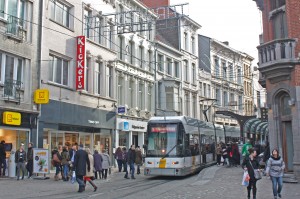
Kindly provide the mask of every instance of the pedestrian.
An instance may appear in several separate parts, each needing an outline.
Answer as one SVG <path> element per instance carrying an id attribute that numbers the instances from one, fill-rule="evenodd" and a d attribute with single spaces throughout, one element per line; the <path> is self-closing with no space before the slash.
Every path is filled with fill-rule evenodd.
<path id="1" fill-rule="evenodd" d="M 131 174 L 131 179 L 135 179 L 134 175 L 135 169 L 134 165 L 136 157 L 135 148 L 134 144 L 133 146 L 132 144 L 131 147 L 128 151 L 127 156 L 127 161 L 129 165 Z"/>
<path id="2" fill-rule="evenodd" d="M 255 170 L 259 169 L 259 163 L 256 158 L 257 154 L 255 150 L 256 149 L 250 148 L 248 151 L 249 155 L 245 157 L 242 164 L 242 168 L 246 171 L 248 171 L 249 177 L 250 177 L 249 184 L 247 187 L 248 199 L 250 199 L 250 196 L 251 190 L 252 188 L 253 195 L 253 199 L 256 199 L 257 188 L 256 185 L 257 179 L 255 178 L 254 171 Z"/>
<path id="3" fill-rule="evenodd" d="M 86 175 L 84 177 L 84 183 L 86 187 L 86 182 L 88 182 L 93 186 L 94 190 L 95 193 L 97 190 L 97 186 L 93 183 L 94 175 L 93 170 L 95 169 L 90 169 L 90 171 L 86 170 Z M 89 160 L 91 166 L 94 167 L 94 158 L 89 148 L 86 148 L 85 151 L 87 152 Z M 88 164 L 87 167 L 88 169 Z"/>
<path id="4" fill-rule="evenodd" d="M 123 167 L 124 171 L 122 172 L 125 172 L 125 176 L 124 177 L 125 179 L 129 179 L 128 174 L 128 170 L 127 166 L 128 156 L 126 149 L 126 147 L 123 147 L 122 150 L 122 155 L 123 163 Z"/>
<path id="5" fill-rule="evenodd" d="M 84 191 L 85 191 L 85 186 L 83 177 L 86 175 L 86 171 L 90 172 L 91 166 L 90 168 L 90 163 L 88 155 L 86 151 L 84 149 L 83 151 L 83 146 L 84 145 L 80 144 L 78 150 L 75 155 L 74 167 L 73 168 L 76 174 L 76 181 L 78 182 L 79 186 L 78 192 L 80 193 Z"/>
<path id="6" fill-rule="evenodd" d="M 55 177 L 54 175 L 54 180 L 57 181 L 59 180 L 59 176 L 58 176 L 61 170 L 60 171 L 61 167 L 60 169 L 61 161 L 62 159 L 60 153 L 59 155 L 58 149 L 56 146 L 52 152 L 52 159 L 51 164 L 52 162 L 52 166 L 56 168 Z"/>
<path id="7" fill-rule="evenodd" d="M 20 148 L 16 151 L 15 158 L 15 162 L 17 165 L 17 180 L 19 180 L 20 176 L 20 171 L 22 171 L 22 180 L 24 179 L 25 171 L 25 165 L 27 160 L 25 159 L 27 158 L 26 153 L 24 149 L 24 145 L 22 142 Z"/>
<path id="8" fill-rule="evenodd" d="M 33 144 L 31 141 L 28 145 L 27 156 L 27 163 L 26 168 L 28 172 L 28 179 L 32 178 L 33 168 Z"/>
<path id="9" fill-rule="evenodd" d="M 60 158 L 60 160 L 63 160 L 61 158 L 63 150 L 63 146 L 61 145 L 58 146 L 58 151 Z M 64 179 L 63 165 L 62 165 L 60 161 L 59 167 L 60 165 L 60 171 L 62 179 Z"/>
<path id="10" fill-rule="evenodd" d="M 3 139 L 0 144 L 0 177 L 3 176 L 5 176 L 6 166 L 7 166 L 6 163 L 6 155 L 5 146 L 5 142 Z"/>
<path id="11" fill-rule="evenodd" d="M 228 156 L 227 149 L 225 145 L 223 145 L 222 150 L 223 163 L 223 167 L 226 163 L 226 165 L 230 164 L 228 162 Z"/>
<path id="12" fill-rule="evenodd" d="M 143 163 L 142 161 L 143 157 L 142 156 L 142 152 L 140 148 L 140 146 L 136 146 L 138 147 L 135 149 L 136 158 L 135 159 L 135 163 L 137 166 L 137 173 L 139 176 L 140 172 L 140 167 Z"/>
<path id="13" fill-rule="evenodd" d="M 233 166 L 238 167 L 236 166 L 240 165 L 240 153 L 238 147 L 239 146 L 235 143 L 233 143 L 232 146 L 232 151 L 231 149 L 232 153 L 232 162 Z"/>
<path id="14" fill-rule="evenodd" d="M 280 199 L 281 197 L 281 192 L 283 185 L 283 180 L 282 180 L 285 167 L 285 164 L 282 158 L 279 154 L 279 151 L 276 149 L 275 148 L 272 152 L 271 157 L 269 158 L 266 170 L 266 175 L 271 177 L 272 183 L 272 184 L 274 199 L 277 199 L 277 195 Z"/>
<path id="15" fill-rule="evenodd" d="M 220 144 L 218 144 L 216 149 L 217 161 L 217 165 L 220 165 L 221 163 L 222 149 Z"/>
<path id="16" fill-rule="evenodd" d="M 102 163 L 102 178 L 106 180 L 107 178 L 108 169 L 109 169 L 111 164 L 110 163 L 110 157 L 107 152 L 107 150 L 104 150 L 102 154 L 101 155 L 103 160 Z"/>
<path id="17" fill-rule="evenodd" d="M 234 166 L 233 165 L 233 154 L 232 147 L 232 143 L 230 143 L 232 142 L 228 143 L 226 148 L 228 161 L 227 164 L 228 162 L 228 167 Z"/>
<path id="18" fill-rule="evenodd" d="M 102 177 L 102 165 L 103 159 L 101 155 L 99 154 L 98 150 L 95 150 L 94 153 L 93 158 L 94 156 L 94 161 L 95 175 L 95 179 L 98 179 L 98 175 L 99 175 L 99 179 L 103 178 Z"/>
<path id="19" fill-rule="evenodd" d="M 265 164 L 265 169 L 266 169 L 268 161 L 270 157 L 270 147 L 269 142 L 266 142 L 266 144 L 263 157 L 263 161 Z"/>
<path id="20" fill-rule="evenodd" d="M 122 152 L 121 147 L 118 147 L 115 153 L 115 158 L 117 161 L 119 172 L 123 171 L 122 170 L 123 159 L 122 158 Z"/>
<path id="21" fill-rule="evenodd" d="M 64 174 L 62 178 L 63 178 L 63 181 L 68 181 L 69 179 L 69 164 L 70 158 L 69 153 L 67 149 L 69 147 L 65 146 L 64 145 L 63 150 L 61 155 L 62 159 L 61 163 L 63 167 L 63 174 Z"/>

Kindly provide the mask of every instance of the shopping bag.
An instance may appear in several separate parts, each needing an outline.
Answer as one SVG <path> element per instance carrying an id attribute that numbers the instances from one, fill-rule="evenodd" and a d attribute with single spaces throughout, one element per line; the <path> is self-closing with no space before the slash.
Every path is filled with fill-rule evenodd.
<path id="1" fill-rule="evenodd" d="M 247 171 L 244 171 L 243 177 L 242 180 L 242 185 L 244 186 L 248 186 L 249 184 L 250 177 Z"/>
<path id="2" fill-rule="evenodd" d="M 224 160 L 224 159 L 221 155 L 221 161 L 223 164 Z"/>
<path id="3" fill-rule="evenodd" d="M 73 185 L 76 180 L 76 175 L 74 170 L 72 173 L 71 180 L 71 182 Z"/>

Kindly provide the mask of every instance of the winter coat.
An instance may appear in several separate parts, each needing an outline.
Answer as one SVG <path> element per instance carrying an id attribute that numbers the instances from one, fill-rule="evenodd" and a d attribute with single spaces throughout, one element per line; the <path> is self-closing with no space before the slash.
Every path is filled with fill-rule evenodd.
<path id="1" fill-rule="evenodd" d="M 102 164 L 103 160 L 102 156 L 98 153 L 96 153 L 93 155 L 94 159 L 94 165 L 95 171 L 101 171 L 102 169 Z"/>
<path id="2" fill-rule="evenodd" d="M 53 159 L 54 154 L 56 154 L 59 160 L 60 160 L 61 162 L 62 158 L 59 152 L 55 149 L 52 151 L 52 161 Z M 55 165 L 53 166 L 60 166 L 60 162 L 55 162 Z"/>
<path id="3" fill-rule="evenodd" d="M 67 151 L 63 151 L 61 155 L 62 157 L 62 159 L 61 164 L 64 165 L 68 165 L 70 160 L 69 152 Z"/>
<path id="4" fill-rule="evenodd" d="M 266 162 L 270 157 L 270 147 L 271 146 L 267 145 L 264 152 L 263 158 L 263 162 Z"/>
<path id="5" fill-rule="evenodd" d="M 245 143 L 242 148 L 242 156 L 248 156 L 249 154 L 248 149 L 252 148 L 252 145 L 249 143 Z"/>
<path id="6" fill-rule="evenodd" d="M 221 147 L 217 147 L 216 152 L 217 155 L 222 155 L 222 148 Z"/>
<path id="7" fill-rule="evenodd" d="M 280 156 L 277 158 L 276 158 L 272 156 L 271 156 L 268 161 L 266 170 L 266 174 L 267 172 L 270 176 L 275 177 L 282 177 L 284 173 L 285 165 L 285 164 L 283 160 Z"/>
<path id="8" fill-rule="evenodd" d="M 101 154 L 103 160 L 102 163 L 102 169 L 109 169 L 110 165 L 110 158 L 108 154 L 106 153 L 102 153 L 104 154 Z"/>
<path id="9" fill-rule="evenodd" d="M 21 155 L 20 149 L 18 149 L 15 154 L 15 163 L 18 163 Z M 24 150 L 22 151 L 23 157 L 23 161 L 21 162 L 25 162 L 23 163 L 27 162 L 27 160 L 26 151 Z"/>
<path id="10" fill-rule="evenodd" d="M 115 154 L 115 159 L 119 160 L 123 160 L 122 153 L 122 151 L 121 150 L 117 150 Z"/>
<path id="11" fill-rule="evenodd" d="M 136 149 L 135 152 L 136 156 L 135 160 L 135 164 L 141 165 L 142 163 L 142 153 L 140 149 Z"/>
<path id="12" fill-rule="evenodd" d="M 90 163 L 89 158 L 87 152 L 81 149 L 76 152 L 75 157 L 74 168 L 76 175 L 81 176 L 85 176 L 86 174 L 86 170 L 88 169 L 89 171 L 90 167 Z"/>
<path id="13" fill-rule="evenodd" d="M 88 164 L 86 167 L 86 175 L 84 176 L 90 177 L 94 176 L 93 169 L 91 168 L 89 172 L 88 169 Z M 93 155 L 89 154 L 88 154 L 88 158 L 90 163 L 90 165 L 94 165 L 94 160 Z"/>
<path id="14" fill-rule="evenodd" d="M 27 155 L 27 160 L 29 161 L 33 161 L 33 149 L 32 148 L 28 148 Z"/>
<path id="15" fill-rule="evenodd" d="M 255 157 L 252 161 L 249 156 L 246 156 L 243 161 L 242 166 L 242 168 L 247 168 L 249 176 L 250 176 L 250 180 L 254 181 L 255 180 L 256 180 L 254 176 L 254 170 L 252 169 L 259 169 L 259 163 Z M 251 161 L 251 165 L 250 163 Z"/>
<path id="16" fill-rule="evenodd" d="M 135 150 L 129 149 L 127 155 L 127 162 L 130 164 L 135 163 L 136 155 Z"/>
<path id="17" fill-rule="evenodd" d="M 4 144 L 0 143 L 0 160 L 2 160 L 6 158 L 6 154 Z"/>

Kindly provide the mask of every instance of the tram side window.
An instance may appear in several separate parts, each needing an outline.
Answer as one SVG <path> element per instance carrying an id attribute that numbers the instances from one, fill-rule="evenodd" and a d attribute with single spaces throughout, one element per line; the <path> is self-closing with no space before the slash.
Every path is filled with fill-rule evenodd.
<path id="1" fill-rule="evenodd" d="M 190 140 L 189 136 L 191 136 L 189 134 L 185 134 L 185 140 L 184 138 L 185 145 L 184 143 L 185 150 L 185 154 L 183 155 L 187 156 L 191 156 L 192 155 L 190 147 Z"/>
<path id="2" fill-rule="evenodd" d="M 190 148 L 192 156 L 198 155 L 200 154 L 199 137 L 198 135 L 190 135 Z"/>

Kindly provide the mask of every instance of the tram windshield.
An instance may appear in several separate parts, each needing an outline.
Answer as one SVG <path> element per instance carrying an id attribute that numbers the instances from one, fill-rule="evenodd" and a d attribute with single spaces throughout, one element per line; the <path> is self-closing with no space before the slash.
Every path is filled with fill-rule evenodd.
<path id="1" fill-rule="evenodd" d="M 179 147 L 176 147 L 177 143 L 178 129 L 178 125 L 176 124 L 152 124 L 148 129 L 148 137 L 147 156 L 150 157 L 161 157 L 166 155 L 169 156 L 177 156 L 179 152 Z"/>

